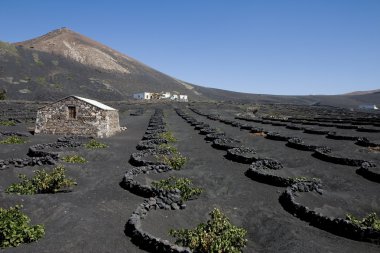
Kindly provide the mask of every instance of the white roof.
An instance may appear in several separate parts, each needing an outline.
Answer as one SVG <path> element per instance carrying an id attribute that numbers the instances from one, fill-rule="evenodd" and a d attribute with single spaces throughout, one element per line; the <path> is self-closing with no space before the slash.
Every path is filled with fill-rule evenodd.
<path id="1" fill-rule="evenodd" d="M 81 100 L 93 105 L 101 109 L 106 110 L 117 110 L 113 108 L 97 101 L 90 99 L 77 96 L 72 96 L 74 97 Z"/>

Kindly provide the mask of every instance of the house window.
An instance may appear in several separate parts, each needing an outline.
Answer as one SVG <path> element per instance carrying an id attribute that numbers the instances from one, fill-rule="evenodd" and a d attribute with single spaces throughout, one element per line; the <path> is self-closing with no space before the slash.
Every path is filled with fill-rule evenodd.
<path id="1" fill-rule="evenodd" d="M 76 117 L 76 110 L 75 106 L 68 106 L 69 118 L 70 119 L 75 119 Z"/>

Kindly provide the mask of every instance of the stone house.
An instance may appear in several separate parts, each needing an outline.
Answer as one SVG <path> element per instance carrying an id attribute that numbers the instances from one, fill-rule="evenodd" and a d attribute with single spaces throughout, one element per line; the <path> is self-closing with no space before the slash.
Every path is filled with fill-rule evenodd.
<path id="1" fill-rule="evenodd" d="M 37 113 L 35 129 L 35 133 L 71 135 L 102 137 L 108 137 L 120 131 L 118 110 L 94 100 L 89 99 L 76 96 L 69 96 L 39 109 Z"/>

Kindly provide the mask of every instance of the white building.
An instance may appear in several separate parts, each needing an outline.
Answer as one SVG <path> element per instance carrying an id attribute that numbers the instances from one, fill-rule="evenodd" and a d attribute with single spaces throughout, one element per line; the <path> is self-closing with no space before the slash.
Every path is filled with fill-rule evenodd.
<path id="1" fill-rule="evenodd" d="M 170 99 L 171 95 L 171 93 L 169 92 L 162 92 L 160 98 L 163 99 Z"/>
<path id="2" fill-rule="evenodd" d="M 170 92 L 152 93 L 154 92 L 140 92 L 142 93 L 137 93 L 133 94 L 133 98 L 135 99 L 142 100 L 150 100 L 154 99 L 154 100 L 158 99 L 169 100 L 169 99 L 175 101 L 187 102 L 188 100 L 188 96 L 186 95 L 171 94 Z"/>
<path id="3" fill-rule="evenodd" d="M 176 94 L 174 94 L 169 98 L 172 100 L 178 100 L 179 98 L 180 97 Z"/>
<path id="4" fill-rule="evenodd" d="M 135 99 L 146 100 L 150 100 L 152 97 L 152 93 L 150 92 L 144 92 L 140 93 L 137 93 L 133 94 L 133 98 Z"/>
<path id="5" fill-rule="evenodd" d="M 362 104 L 364 105 L 359 105 L 359 109 L 372 110 L 378 110 L 378 107 L 376 105 L 372 104 Z"/>
<path id="6" fill-rule="evenodd" d="M 187 102 L 188 100 L 188 96 L 186 95 L 179 95 L 179 99 L 180 101 Z"/>

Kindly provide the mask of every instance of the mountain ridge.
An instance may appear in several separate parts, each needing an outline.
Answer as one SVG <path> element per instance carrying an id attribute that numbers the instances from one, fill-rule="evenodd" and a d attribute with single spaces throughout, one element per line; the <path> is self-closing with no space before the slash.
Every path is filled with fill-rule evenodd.
<path id="1" fill-rule="evenodd" d="M 132 62 L 137 62 L 143 65 L 142 63 L 134 59 L 88 37 L 84 35 L 75 32 L 65 27 L 56 29 L 38 37 L 25 41 L 13 43 L 16 46 L 21 46 L 45 52 L 50 52 L 70 58 L 83 64 L 91 65 L 95 67 L 99 67 L 108 70 L 118 71 L 122 73 L 129 73 L 129 70 L 121 66 L 116 63 L 118 57 L 119 57 Z M 110 53 L 113 57 L 109 58 L 105 53 Z M 90 47 L 94 50 L 89 50 Z M 83 47 L 87 45 L 88 47 Z M 107 63 L 103 62 L 107 61 Z"/>
<path id="2" fill-rule="evenodd" d="M 73 94 L 103 101 L 114 101 L 131 99 L 133 93 L 144 91 L 160 92 L 165 91 L 188 94 L 190 100 L 227 100 L 257 103 L 283 103 L 336 105 L 346 107 L 354 107 L 362 103 L 375 103 L 380 101 L 380 93 L 359 93 L 355 92 L 346 94 L 329 96 L 325 95 L 311 96 L 287 96 L 236 92 L 213 88 L 204 87 L 183 81 L 160 72 L 132 58 L 90 38 L 66 28 L 60 28 L 38 37 L 20 42 L 12 43 L 0 43 L 0 89 L 5 90 L 7 98 L 19 100 L 40 100 L 46 98 L 50 100 Z"/>
<path id="3" fill-rule="evenodd" d="M 13 43 L 0 43 L 0 88 L 7 90 L 8 98 L 15 99 L 33 100 L 41 96 L 33 93 L 37 91 L 48 94 L 54 93 L 54 98 L 63 94 L 67 95 L 77 91 L 81 96 L 91 96 L 99 100 L 105 99 L 118 100 L 131 98 L 133 93 L 144 91 L 160 92 L 167 91 L 187 94 L 194 99 L 206 99 L 199 91 L 195 91 L 193 86 L 180 80 L 173 78 L 105 45 L 66 28 L 60 28 L 38 37 L 25 41 Z M 76 76 L 76 78 L 63 78 L 62 75 Z M 21 73 L 14 73 L 16 68 Z M 99 92 L 92 92 L 94 87 Z M 11 87 L 15 84 L 22 87 Z M 74 84 L 80 86 L 75 89 Z M 106 90 L 106 94 L 100 94 Z M 18 89 L 16 93 L 13 88 Z"/>
<path id="4" fill-rule="evenodd" d="M 375 89 L 373 90 L 359 91 L 355 91 L 343 94 L 341 95 L 350 95 L 348 96 L 355 95 L 365 95 L 369 94 L 378 93 L 380 92 L 380 89 Z"/>

